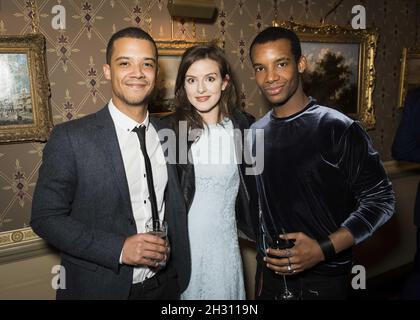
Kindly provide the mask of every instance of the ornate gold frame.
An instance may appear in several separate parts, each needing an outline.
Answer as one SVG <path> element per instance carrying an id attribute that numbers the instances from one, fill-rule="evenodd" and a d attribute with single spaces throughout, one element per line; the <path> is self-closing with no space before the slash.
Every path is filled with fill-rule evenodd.
<path id="1" fill-rule="evenodd" d="M 375 116 L 373 98 L 373 93 L 375 86 L 375 80 L 376 74 L 374 62 L 377 48 L 378 34 L 376 30 L 369 29 L 363 30 L 358 30 L 336 25 L 320 25 L 302 24 L 288 21 L 288 22 L 277 23 L 276 25 L 293 30 L 297 33 L 301 41 L 308 42 L 335 43 L 354 43 L 359 44 L 359 61 L 358 84 L 358 99 L 357 113 L 349 115 L 360 120 L 369 129 L 373 129 L 376 123 Z"/>
<path id="2" fill-rule="evenodd" d="M 33 123 L 29 124 L 0 125 L 0 143 L 22 142 L 29 141 L 46 141 L 53 126 L 52 116 L 49 101 L 50 92 L 47 71 L 45 49 L 45 37 L 39 34 L 30 34 L 32 35 L 0 36 L 0 54 L 22 54 L 26 54 L 28 63 L 30 86 L 30 94 L 32 105 L 32 111 Z"/>
<path id="3" fill-rule="evenodd" d="M 408 63 L 410 59 L 416 59 L 420 60 L 420 48 L 403 48 L 401 60 L 400 83 L 399 83 L 397 107 L 401 109 L 404 105 L 405 98 L 408 88 Z M 420 83 L 417 84 L 420 86 Z"/>
<path id="4" fill-rule="evenodd" d="M 180 56 L 189 48 L 195 45 L 202 45 L 207 44 L 209 43 L 204 41 L 184 40 L 157 40 L 156 42 L 158 49 L 159 54 L 159 58 L 170 55 Z"/>
<path id="5" fill-rule="evenodd" d="M 180 58 L 185 51 L 189 48 L 196 45 L 202 45 L 210 43 L 204 41 L 182 40 L 157 40 L 156 43 L 158 48 L 159 58 L 159 62 L 167 58 L 171 59 L 176 58 Z M 162 116 L 171 113 L 172 110 L 169 109 L 167 112 L 158 112 L 152 113 L 156 116 Z M 217 44 L 219 47 L 224 48 L 224 43 L 220 40 L 212 41 Z M 175 75 L 171 75 L 172 77 L 176 77 L 176 73 Z M 157 99 L 157 103 L 160 103 L 159 99 Z M 159 89 L 157 83 L 157 90 Z"/>

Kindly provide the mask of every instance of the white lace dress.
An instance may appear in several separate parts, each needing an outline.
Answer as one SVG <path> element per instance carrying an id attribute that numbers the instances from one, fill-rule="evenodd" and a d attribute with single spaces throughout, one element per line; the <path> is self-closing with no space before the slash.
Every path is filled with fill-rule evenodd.
<path id="1" fill-rule="evenodd" d="M 192 145 L 192 150 L 195 172 L 196 192 L 188 216 L 188 224 L 192 264 L 190 281 L 188 287 L 180 297 L 184 300 L 194 299 L 203 300 L 219 299 L 224 300 L 234 300 L 245 299 L 245 292 L 243 278 L 242 262 L 239 248 L 235 215 L 235 203 L 239 186 L 239 177 L 235 154 L 232 121 L 226 120 L 222 124 L 210 125 L 209 130 L 205 130 L 199 140 Z"/>

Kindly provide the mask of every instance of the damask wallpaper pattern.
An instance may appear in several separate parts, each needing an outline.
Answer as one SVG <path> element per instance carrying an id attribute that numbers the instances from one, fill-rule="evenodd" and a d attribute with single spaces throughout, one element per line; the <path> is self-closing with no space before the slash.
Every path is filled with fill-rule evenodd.
<path id="1" fill-rule="evenodd" d="M 113 32 L 127 26 L 139 26 L 150 32 L 155 39 L 186 39 L 206 41 L 218 37 L 225 41 L 226 53 L 235 71 L 241 93 L 241 102 L 244 108 L 259 118 L 267 111 L 264 101 L 254 83 L 248 52 L 249 44 L 258 32 L 271 24 L 274 19 L 280 21 L 292 19 L 297 22 L 319 23 L 338 1 L 332 0 L 216 0 L 219 9 L 217 18 L 214 24 L 195 23 L 191 21 L 173 21 L 166 8 L 167 0 L 92 0 L 88 1 L 66 0 L 0 0 L 0 34 L 24 34 L 39 32 L 46 36 L 48 71 L 52 94 L 51 101 L 54 123 L 72 120 L 99 110 L 110 98 L 110 85 L 104 78 L 102 68 L 105 58 L 106 43 Z M 384 160 L 390 160 L 390 147 L 399 122 L 400 112 L 395 107 L 397 96 L 401 51 L 403 46 L 417 45 L 419 41 L 419 23 L 418 0 L 366 0 L 362 1 L 346 0 L 327 18 L 326 23 L 350 25 L 352 17 L 351 8 L 358 4 L 364 5 L 367 13 L 367 26 L 379 28 L 379 41 L 376 62 L 377 76 L 374 100 L 377 121 L 376 128 L 369 132 Z M 43 143 L 25 143 L 21 144 L 0 145 L 0 245 L 6 239 L 1 237 L 2 232 L 28 227 L 32 197 L 42 156 Z M 66 30 L 54 30 L 50 24 L 54 15 L 50 11 L 55 4 L 62 4 L 66 10 Z"/>

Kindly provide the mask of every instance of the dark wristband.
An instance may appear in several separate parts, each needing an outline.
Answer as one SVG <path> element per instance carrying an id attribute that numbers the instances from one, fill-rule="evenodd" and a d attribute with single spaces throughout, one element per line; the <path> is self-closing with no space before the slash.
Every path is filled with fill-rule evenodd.
<path id="1" fill-rule="evenodd" d="M 330 238 L 327 237 L 327 238 L 320 241 L 318 241 L 320 247 L 324 255 L 325 259 L 325 261 L 328 261 L 334 258 L 336 254 L 335 249 L 330 239 Z"/>

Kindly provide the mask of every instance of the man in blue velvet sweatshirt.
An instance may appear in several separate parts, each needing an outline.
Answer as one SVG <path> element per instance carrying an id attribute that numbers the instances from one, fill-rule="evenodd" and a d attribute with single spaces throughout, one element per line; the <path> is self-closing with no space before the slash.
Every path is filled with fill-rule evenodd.
<path id="1" fill-rule="evenodd" d="M 347 295 L 348 278 L 352 265 L 352 246 L 366 239 L 391 217 L 394 211 L 394 194 L 378 153 L 374 150 L 371 140 L 360 124 L 335 110 L 321 105 L 304 93 L 302 85 L 302 75 L 306 67 L 306 60 L 302 53 L 299 39 L 293 31 L 277 27 L 271 27 L 259 33 L 251 45 L 250 54 L 257 84 L 272 108 L 267 114 L 254 124 L 251 128 L 264 130 L 264 171 L 256 176 L 260 205 L 260 222 L 259 249 L 256 279 L 256 299 L 279 299 L 292 296 L 297 299 L 345 299 Z M 283 248 L 286 241 L 294 247 Z"/>

